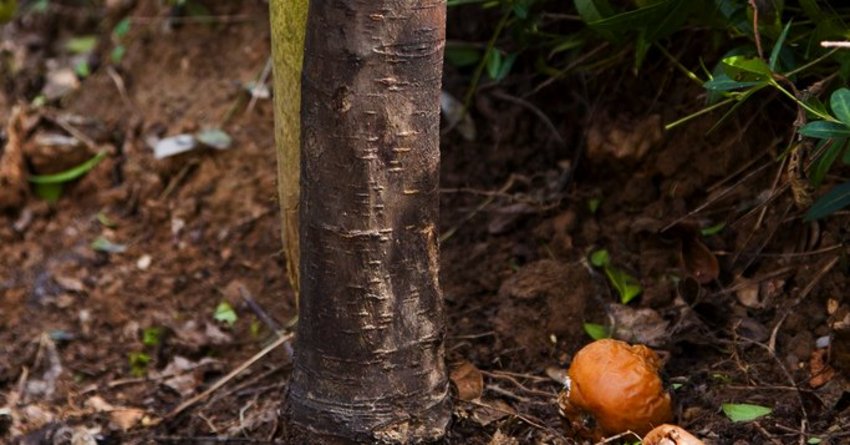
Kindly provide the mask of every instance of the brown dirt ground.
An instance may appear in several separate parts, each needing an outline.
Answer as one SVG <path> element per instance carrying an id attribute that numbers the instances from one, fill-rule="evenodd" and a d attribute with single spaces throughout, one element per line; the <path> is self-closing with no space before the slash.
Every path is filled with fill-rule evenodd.
<path id="1" fill-rule="evenodd" d="M 628 73 L 607 73 L 578 89 L 575 82 L 557 82 L 529 99 L 552 120 L 548 123 L 507 95 L 528 92 L 540 78 L 518 75 L 503 86 L 484 85 L 473 110 L 479 136 L 472 143 L 449 131 L 443 142 L 443 284 L 450 315 L 448 350 L 453 367 L 468 361 L 484 373 L 483 396 L 470 402 L 457 400 L 449 444 L 583 443 L 560 416 L 555 399 L 561 385 L 547 376 L 547 369 L 566 369 L 573 353 L 589 341 L 581 323 L 617 324 L 616 336 L 653 345 L 666 357 L 665 380 L 674 390 L 676 421 L 712 444 L 801 443 L 816 436 L 825 444 L 849 443 L 848 348 L 816 349 L 819 337 L 848 338 L 837 330 L 847 312 L 847 213 L 816 223 L 802 223 L 783 164 L 770 161 L 779 154 L 790 111 L 750 107 L 721 130 L 705 136 L 718 117 L 708 116 L 662 135 L 659 126 L 696 109 L 699 91 L 659 65 L 645 68 L 662 78 L 645 97 L 622 99 L 646 83 Z M 280 437 L 278 409 L 288 370 L 286 348 L 275 350 L 208 398 L 174 417 L 166 414 L 259 351 L 271 338 L 271 325 L 258 314 L 266 314 L 283 327 L 295 316 L 291 292 L 284 281 L 277 215 L 271 102 L 263 98 L 250 106 L 244 84 L 259 77 L 270 54 L 265 1 L 205 2 L 218 17 L 212 24 L 179 23 L 159 1 L 109 2 L 111 9 L 56 1 L 46 14 L 27 16 L 0 30 L 0 147 L 19 135 L 28 170 L 50 174 L 106 148 L 108 157 L 49 206 L 31 193 L 0 215 L 0 408 L 0 442 L 49 443 L 66 432 L 95 435 L 98 443 L 183 443 L 214 435 L 257 444 Z M 94 71 L 76 90 L 42 107 L 24 106 L 40 94 L 48 73 L 71 63 L 62 42 L 85 33 L 101 37 L 91 62 Z M 228 151 L 202 150 L 156 161 L 145 140 L 219 126 L 235 140 Z M 602 272 L 587 264 L 588 253 L 606 247 L 615 265 L 639 278 L 645 293 L 624 309 Z M 719 408 L 728 402 L 770 405 L 774 413 L 755 422 L 731 423 Z M 111 28 L 126 14 L 133 18 L 125 59 L 110 68 Z M 38 135 L 68 132 L 67 126 L 92 142 L 53 152 L 38 143 Z M 224 300 L 240 315 L 233 327 L 214 320 L 213 313 Z M 461 97 L 468 78 L 449 67 L 446 88 Z M 90 244 L 101 236 L 126 248 L 121 253 L 96 252 Z M 700 237 L 694 230 L 725 222 L 718 235 Z M 467 24 L 450 33 L 476 32 Z M 587 204 L 596 198 L 601 204 L 594 213 Z M 685 215 L 684 223 L 661 230 Z"/>

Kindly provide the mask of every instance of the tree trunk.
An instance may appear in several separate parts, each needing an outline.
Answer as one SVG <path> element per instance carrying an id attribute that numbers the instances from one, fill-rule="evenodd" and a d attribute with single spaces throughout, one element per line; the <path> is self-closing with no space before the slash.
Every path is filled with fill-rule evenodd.
<path id="1" fill-rule="evenodd" d="M 300 213 L 301 267 L 301 304 L 295 349 L 295 363 L 287 396 L 286 412 L 292 443 L 417 442 L 441 438 L 451 414 L 444 360 L 444 310 L 438 279 L 439 99 L 445 27 L 445 4 L 443 0 L 311 0 L 309 10 L 302 82 L 301 195 Z"/>
<path id="2" fill-rule="evenodd" d="M 270 23 L 272 36 L 274 84 L 275 133 L 278 173 L 278 188 L 281 211 L 281 229 L 283 249 L 287 270 L 287 277 L 294 291 L 297 307 L 299 291 L 299 243 L 298 214 L 300 187 L 300 109 L 301 79 L 308 0 L 271 0 L 270 5 Z"/>

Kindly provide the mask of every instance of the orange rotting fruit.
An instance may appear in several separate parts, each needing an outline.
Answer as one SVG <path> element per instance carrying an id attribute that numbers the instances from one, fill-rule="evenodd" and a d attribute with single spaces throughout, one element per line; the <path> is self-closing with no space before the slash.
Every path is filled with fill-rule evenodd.
<path id="1" fill-rule="evenodd" d="M 654 351 L 643 345 L 633 345 L 618 340 L 602 339 L 587 345 L 576 354 L 569 369 L 570 387 L 559 399 L 560 406 L 575 428 L 582 434 L 596 439 L 628 431 L 643 435 L 654 427 L 672 420 L 671 397 L 665 390 L 658 374 L 660 360 Z"/>

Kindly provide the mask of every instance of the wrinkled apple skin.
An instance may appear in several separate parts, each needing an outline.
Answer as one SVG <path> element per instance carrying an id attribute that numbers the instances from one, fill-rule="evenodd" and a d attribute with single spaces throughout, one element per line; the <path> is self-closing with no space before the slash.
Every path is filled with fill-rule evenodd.
<path id="1" fill-rule="evenodd" d="M 569 391 L 558 399 L 565 415 L 580 434 L 596 439 L 629 431 L 643 435 L 656 426 L 672 420 L 671 396 L 665 391 L 658 373 L 660 361 L 655 352 L 643 345 L 634 345 L 611 339 L 603 339 L 587 345 L 576 354 L 567 373 L 571 381 Z"/>

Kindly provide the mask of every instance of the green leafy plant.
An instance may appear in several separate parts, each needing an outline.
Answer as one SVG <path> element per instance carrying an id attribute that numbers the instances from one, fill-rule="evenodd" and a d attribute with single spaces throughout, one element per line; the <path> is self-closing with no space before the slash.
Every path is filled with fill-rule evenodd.
<path id="1" fill-rule="evenodd" d="M 152 360 L 151 356 L 144 352 L 131 352 L 128 356 L 128 360 L 131 372 L 133 376 L 140 377 L 144 376 L 150 363 Z"/>
<path id="2" fill-rule="evenodd" d="M 612 265 L 609 252 L 604 249 L 600 249 L 591 253 L 589 260 L 592 265 L 603 270 L 610 283 L 618 293 L 622 304 L 626 304 L 632 301 L 642 293 L 642 288 L 639 282 L 636 278 L 625 271 Z"/>

